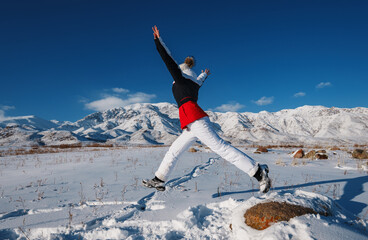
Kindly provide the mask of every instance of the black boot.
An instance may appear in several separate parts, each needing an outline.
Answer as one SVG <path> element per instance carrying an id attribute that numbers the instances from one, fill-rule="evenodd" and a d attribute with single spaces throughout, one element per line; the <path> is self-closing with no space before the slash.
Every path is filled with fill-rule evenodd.
<path id="1" fill-rule="evenodd" d="M 260 187 L 260 192 L 262 193 L 266 193 L 270 190 L 271 186 L 271 181 L 269 177 L 268 176 L 269 171 L 268 166 L 264 164 L 264 165 L 259 164 L 259 167 L 255 175 L 253 176 L 258 180 Z"/>
<path id="2" fill-rule="evenodd" d="M 155 178 L 151 179 L 152 180 L 146 179 L 142 180 L 142 184 L 147 187 L 150 188 L 155 188 L 159 191 L 165 191 L 165 182 L 161 180 L 155 176 Z"/>

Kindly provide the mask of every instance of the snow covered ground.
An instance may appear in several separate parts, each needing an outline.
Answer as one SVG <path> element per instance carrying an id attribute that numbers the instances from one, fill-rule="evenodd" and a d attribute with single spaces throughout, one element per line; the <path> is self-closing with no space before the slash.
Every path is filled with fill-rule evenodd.
<path id="1" fill-rule="evenodd" d="M 274 149 L 267 153 L 254 154 L 255 148 L 239 148 L 261 162 L 269 165 L 274 188 L 266 195 L 259 195 L 257 182 L 251 179 L 236 168 L 205 148 L 196 146 L 199 152 L 186 152 L 177 165 L 165 192 L 157 192 L 141 186 L 141 178 L 152 178 L 168 147 L 132 148 L 127 149 L 119 148 L 74 149 L 68 152 L 57 153 L 10 156 L 0 158 L 0 239 L 196 239 L 368 239 L 368 174 L 360 166 L 366 162 L 358 162 L 345 151 L 327 151 L 330 160 L 299 160 L 295 162 L 289 155 L 292 149 Z M 318 210 L 321 206 L 331 214 L 327 217 L 319 215 L 307 215 L 295 218 L 287 222 L 276 223 L 264 231 L 255 230 L 245 225 L 243 217 L 245 210 L 257 203 L 271 200 L 296 203 Z"/>

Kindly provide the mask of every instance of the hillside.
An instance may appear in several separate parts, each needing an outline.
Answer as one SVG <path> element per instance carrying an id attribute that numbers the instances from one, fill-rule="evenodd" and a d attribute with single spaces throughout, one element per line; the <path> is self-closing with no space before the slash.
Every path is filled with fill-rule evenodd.
<path id="1" fill-rule="evenodd" d="M 136 104 L 120 108 L 116 108 L 91 114 L 75 122 L 60 122 L 55 120 L 49 121 L 33 116 L 10 118 L 0 122 L 0 145 L 5 146 L 40 145 L 51 145 L 68 144 L 92 141 L 134 145 L 139 144 L 147 145 L 156 144 L 171 144 L 181 132 L 177 107 L 169 103 L 159 103 L 155 104 Z M 231 112 L 223 113 L 207 111 L 214 126 L 219 135 L 231 142 L 237 144 L 329 144 L 343 144 L 368 143 L 368 109 L 360 107 L 356 108 L 329 108 L 321 106 L 305 106 L 294 109 L 287 109 L 276 112 L 266 112 L 252 113 L 248 112 L 240 113 Z"/>

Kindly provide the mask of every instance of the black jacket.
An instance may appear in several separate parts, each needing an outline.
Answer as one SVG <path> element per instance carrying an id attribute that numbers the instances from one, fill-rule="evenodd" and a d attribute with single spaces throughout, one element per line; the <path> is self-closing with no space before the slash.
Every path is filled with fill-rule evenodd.
<path id="1" fill-rule="evenodd" d="M 160 55 L 173 78 L 174 82 L 172 87 L 172 91 L 179 108 L 183 104 L 189 101 L 197 102 L 198 98 L 198 92 L 201 85 L 208 75 L 205 73 L 200 74 L 198 77 L 194 76 L 186 75 L 188 74 L 183 73 L 179 66 L 175 61 L 170 54 L 170 52 L 162 41 L 161 37 L 155 40 L 156 47 Z"/>

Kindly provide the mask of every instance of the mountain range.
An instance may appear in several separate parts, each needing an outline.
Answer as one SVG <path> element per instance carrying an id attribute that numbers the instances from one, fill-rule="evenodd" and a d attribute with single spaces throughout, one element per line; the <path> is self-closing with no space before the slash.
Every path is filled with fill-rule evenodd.
<path id="1" fill-rule="evenodd" d="M 154 104 L 142 103 L 119 108 L 115 108 L 91 114 L 75 122 L 47 120 L 35 116 L 13 117 L 0 121 L 0 146 L 25 146 L 70 144 L 94 142 L 102 142 L 129 145 L 146 145 L 171 144 L 181 132 L 177 107 L 169 103 L 158 103 Z M 303 106 L 295 109 L 287 109 L 276 112 L 270 112 L 262 111 L 258 113 L 246 112 L 242 113 L 230 112 L 225 113 L 206 111 L 210 118 L 217 133 L 226 140 L 234 144 L 310 144 L 335 145 L 368 144 L 368 108 L 359 107 L 355 108 L 329 108 L 321 106 Z"/>

